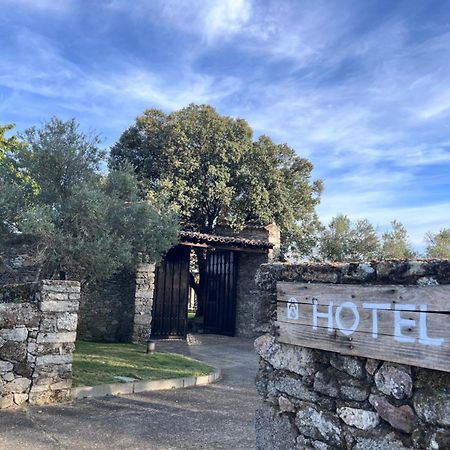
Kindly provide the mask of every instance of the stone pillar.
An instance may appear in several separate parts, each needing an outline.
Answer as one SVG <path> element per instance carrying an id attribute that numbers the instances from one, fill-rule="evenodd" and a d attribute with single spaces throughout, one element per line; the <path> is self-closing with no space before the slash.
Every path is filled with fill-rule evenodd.
<path id="1" fill-rule="evenodd" d="M 29 404 L 45 404 L 70 398 L 72 382 L 72 354 L 75 348 L 77 321 L 77 315 L 80 297 L 80 283 L 75 281 L 65 281 L 45 280 L 40 283 L 40 297 L 39 308 L 42 314 L 38 331 L 35 337 L 30 336 L 28 344 L 29 354 L 35 363 L 32 379 L 32 384 L 29 395 Z"/>
<path id="2" fill-rule="evenodd" d="M 270 327 L 271 305 L 260 292 L 255 283 L 255 278 L 260 266 L 267 263 L 278 261 L 280 256 L 280 249 L 281 239 L 279 227 L 273 224 L 262 227 L 248 227 L 240 233 L 240 237 L 262 240 L 273 244 L 273 248 L 267 250 L 263 253 L 259 253 L 241 252 L 239 256 L 236 308 L 236 335 L 246 337 L 256 337 L 268 331 Z"/>
<path id="3" fill-rule="evenodd" d="M 132 338 L 132 342 L 145 342 L 149 339 L 151 331 L 152 310 L 153 302 L 155 275 L 155 269 L 156 267 L 154 263 L 140 263 L 137 268 L 136 273 L 136 285 L 134 309 L 134 314 Z"/>
<path id="4" fill-rule="evenodd" d="M 236 334 L 237 336 L 254 338 L 269 330 L 269 319 L 266 306 L 261 304 L 258 290 L 255 283 L 255 276 L 257 271 L 261 264 L 267 263 L 268 257 L 268 253 L 248 253 L 242 252 L 239 254 L 238 265 L 237 287 L 236 304 Z"/>
<path id="5" fill-rule="evenodd" d="M 71 393 L 72 373 L 72 356 L 76 336 L 77 316 L 80 294 L 80 286 L 79 282 L 47 280 L 38 284 L 30 283 L 2 286 L 0 290 L 0 409 L 29 402 L 38 405 L 68 399 Z"/>

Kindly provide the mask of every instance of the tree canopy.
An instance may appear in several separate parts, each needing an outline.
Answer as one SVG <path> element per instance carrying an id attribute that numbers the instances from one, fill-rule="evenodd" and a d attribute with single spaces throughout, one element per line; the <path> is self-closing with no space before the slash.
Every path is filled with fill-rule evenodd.
<path id="1" fill-rule="evenodd" d="M 156 210 L 149 202 L 142 199 L 138 182 L 132 168 L 128 165 L 118 166 L 106 176 L 98 171 L 105 153 L 99 149 L 99 137 L 87 135 L 80 131 L 75 120 L 63 121 L 53 118 L 41 127 L 27 130 L 20 141 L 17 137 L 4 143 L 13 168 L 37 187 L 31 200 L 24 201 L 24 194 L 7 198 L 3 222 L 10 226 L 4 228 L 3 239 L 25 235 L 29 240 L 31 253 L 43 264 L 43 276 L 52 277 L 61 271 L 67 272 L 69 276 L 83 281 L 105 278 L 120 270 L 134 267 L 140 251 L 155 261 L 177 240 L 177 222 L 173 214 Z M 14 177 L 2 177 L 2 181 L 8 187 L 14 188 Z M 2 168 L 6 170 L 2 160 Z"/>
<path id="2" fill-rule="evenodd" d="M 321 234 L 319 242 L 318 251 L 320 259 L 331 261 L 366 261 L 375 259 L 379 256 L 380 242 L 373 225 L 365 219 L 360 220 L 353 224 L 347 216 L 338 213 L 331 221 Z"/>
<path id="3" fill-rule="evenodd" d="M 321 181 L 311 181 L 312 164 L 307 160 L 296 155 L 294 150 L 286 144 L 275 144 L 268 136 L 261 136 L 254 142 L 252 130 L 245 120 L 220 115 L 210 105 L 192 105 L 169 114 L 151 108 L 136 119 L 136 123 L 126 130 L 111 150 L 110 167 L 114 168 L 127 161 L 132 164 L 140 180 L 144 182 L 150 197 L 178 212 L 183 228 L 212 233 L 219 223 L 226 223 L 237 229 L 250 222 L 266 225 L 273 222 L 280 226 L 285 250 L 307 253 L 314 244 L 314 232 L 318 225 L 315 207 L 319 203 L 322 186 Z"/>
<path id="4" fill-rule="evenodd" d="M 6 133 L 14 128 L 13 124 L 12 125 L 0 126 L 0 216 L 0 246 L 3 241 L 2 236 L 5 236 L 13 230 L 19 210 L 28 206 L 39 190 L 38 186 L 27 173 L 21 171 L 17 164 L 16 157 L 25 145 L 14 135 L 11 137 L 6 137 Z"/>
<path id="5" fill-rule="evenodd" d="M 430 258 L 437 258 L 450 259 L 450 228 L 445 228 L 436 233 L 432 233 L 430 232 L 426 234 L 425 239 L 427 244 L 426 251 L 426 256 Z"/>
<path id="6" fill-rule="evenodd" d="M 417 256 L 410 243 L 407 231 L 401 222 L 394 220 L 391 224 L 392 229 L 383 233 L 382 238 L 381 259 L 410 259 Z"/>

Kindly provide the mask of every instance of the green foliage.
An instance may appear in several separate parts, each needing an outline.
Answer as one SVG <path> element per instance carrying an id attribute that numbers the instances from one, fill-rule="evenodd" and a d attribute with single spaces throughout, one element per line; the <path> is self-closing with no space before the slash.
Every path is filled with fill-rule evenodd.
<path id="1" fill-rule="evenodd" d="M 379 253 L 380 246 L 379 239 L 373 226 L 366 220 L 359 220 L 353 225 L 347 216 L 340 214 L 333 218 L 327 228 L 323 230 L 319 242 L 319 255 L 321 259 L 331 261 L 366 261 L 376 259 Z"/>
<path id="2" fill-rule="evenodd" d="M 395 220 L 391 222 L 392 230 L 383 233 L 382 238 L 381 259 L 410 259 L 417 256 L 413 249 L 408 237 L 407 229 L 398 221 Z"/>
<path id="3" fill-rule="evenodd" d="M 32 178 L 40 188 L 26 208 L 21 198 L 17 199 L 17 212 L 11 234 L 21 233 L 33 237 L 32 253 L 44 264 L 42 276 L 51 277 L 64 270 L 69 277 L 83 281 L 106 278 L 120 270 L 133 269 L 141 252 L 156 261 L 176 240 L 177 224 L 173 214 L 159 212 L 141 197 L 138 182 L 130 166 L 117 167 L 106 176 L 99 174 L 98 169 L 105 153 L 98 148 L 99 139 L 95 136 L 88 136 L 81 132 L 74 120 L 64 121 L 54 118 L 38 129 L 34 128 L 26 131 L 24 135 L 26 145 L 16 155 L 17 167 Z"/>
<path id="4" fill-rule="evenodd" d="M 192 105 L 167 115 L 158 110 L 148 110 L 136 120 L 135 124 L 124 132 L 111 151 L 110 167 L 115 167 L 126 161 L 131 163 L 140 179 L 145 182 L 150 197 L 166 205 L 180 215 L 183 227 L 211 233 L 219 223 L 226 223 L 238 230 L 250 221 L 266 225 L 274 221 L 281 227 L 285 250 L 307 253 L 314 243 L 313 235 L 318 226 L 315 208 L 319 201 L 322 185 L 319 181 L 311 182 L 311 162 L 297 156 L 290 146 L 274 144 L 266 135 L 253 142 L 252 131 L 246 121 L 219 115 L 214 108 L 204 105 Z"/>
<path id="5" fill-rule="evenodd" d="M 139 344 L 102 343 L 77 341 L 73 364 L 73 380 L 75 386 L 92 386 L 107 383 L 117 383 L 122 381 L 114 377 L 120 376 L 142 380 L 150 380 L 185 377 L 206 375 L 212 372 L 212 368 L 204 364 L 184 356 L 168 353 L 155 353 L 151 355 L 146 354 L 145 345 Z"/>
<path id="6" fill-rule="evenodd" d="M 18 167 L 17 158 L 19 154 L 24 148 L 24 143 L 17 136 L 7 137 L 4 135 L 15 127 L 12 125 L 0 126 L 0 190 L 1 194 L 0 199 L 0 245 L 4 240 L 6 235 L 12 231 L 20 209 L 26 208 L 39 191 L 39 187 L 29 175 Z"/>
<path id="7" fill-rule="evenodd" d="M 425 239 L 427 244 L 426 253 L 427 258 L 450 259 L 450 228 L 444 229 L 443 228 L 439 232 L 434 234 L 430 232 L 426 234 Z"/>

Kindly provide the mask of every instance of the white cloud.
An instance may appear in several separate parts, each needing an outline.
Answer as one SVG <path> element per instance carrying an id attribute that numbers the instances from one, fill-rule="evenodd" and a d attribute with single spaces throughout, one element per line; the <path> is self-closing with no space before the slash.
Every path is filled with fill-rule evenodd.
<path id="1" fill-rule="evenodd" d="M 206 13 L 203 18 L 203 24 L 206 36 L 208 40 L 212 40 L 221 36 L 235 34 L 241 31 L 250 18 L 251 14 L 251 4 L 249 0 L 218 0 L 209 2 L 210 8 L 206 10 Z"/>

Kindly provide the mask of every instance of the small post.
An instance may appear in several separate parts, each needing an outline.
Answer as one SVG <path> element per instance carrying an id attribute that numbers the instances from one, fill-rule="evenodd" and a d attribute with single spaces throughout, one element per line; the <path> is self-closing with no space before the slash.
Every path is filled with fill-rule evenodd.
<path id="1" fill-rule="evenodd" d="M 156 343 L 153 341 L 147 341 L 146 353 L 149 354 L 153 354 L 155 351 Z"/>

